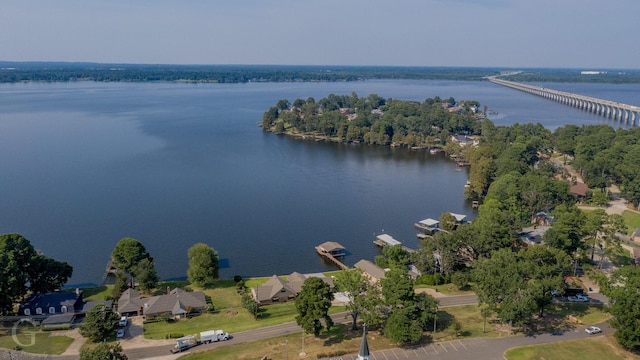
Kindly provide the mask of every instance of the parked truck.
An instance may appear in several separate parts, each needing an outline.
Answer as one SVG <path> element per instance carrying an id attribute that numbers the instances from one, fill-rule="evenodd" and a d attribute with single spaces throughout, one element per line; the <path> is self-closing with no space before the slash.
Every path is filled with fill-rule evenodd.
<path id="1" fill-rule="evenodd" d="M 205 331 L 200 333 L 200 342 L 203 343 L 208 343 L 220 341 L 224 341 L 230 339 L 230 335 L 222 330 L 208 330 L 210 331 Z"/>
<path id="2" fill-rule="evenodd" d="M 174 347 L 171 351 L 172 353 L 176 353 L 185 351 L 200 344 L 198 340 L 196 335 L 189 335 L 191 336 L 186 336 L 176 339 L 176 344 Z"/>

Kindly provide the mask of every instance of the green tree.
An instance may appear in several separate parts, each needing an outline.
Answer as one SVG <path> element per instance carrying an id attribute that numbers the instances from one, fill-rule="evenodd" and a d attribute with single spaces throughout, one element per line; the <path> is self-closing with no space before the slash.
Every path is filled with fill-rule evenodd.
<path id="1" fill-rule="evenodd" d="M 450 213 L 448 212 L 444 212 L 440 217 L 440 225 L 442 229 L 448 231 L 452 231 L 455 229 L 456 225 L 456 220 L 454 216 Z"/>
<path id="2" fill-rule="evenodd" d="M 398 308 L 391 313 L 387 321 L 384 333 L 387 338 L 394 342 L 401 344 L 415 344 L 421 339 L 423 330 L 418 322 L 414 317 L 415 309 L 412 307 L 407 307 L 405 308 Z"/>
<path id="3" fill-rule="evenodd" d="M 29 268 L 29 287 L 32 292 L 37 293 L 45 293 L 57 290 L 63 287 L 71 276 L 73 272 L 73 267 L 67 263 L 54 260 L 41 254 L 37 254 L 31 261 Z"/>
<path id="4" fill-rule="evenodd" d="M 122 238 L 116 245 L 111 255 L 112 265 L 116 268 L 128 274 L 130 278 L 130 286 L 133 288 L 135 284 L 136 271 L 139 264 L 143 259 L 152 259 L 150 255 L 142 244 L 138 240 L 131 238 Z"/>
<path id="5" fill-rule="evenodd" d="M 0 235 L 0 315 L 12 313 L 13 305 L 30 291 L 36 293 L 43 293 L 57 290 L 65 284 L 72 273 L 72 267 L 65 262 L 60 262 L 37 253 L 31 243 L 21 235 L 16 233 Z"/>
<path id="6" fill-rule="evenodd" d="M 82 336 L 87 338 L 94 342 L 100 342 L 114 335 L 118 326 L 119 317 L 116 313 L 102 305 L 97 305 L 87 313 L 84 321 L 80 328 L 80 332 Z"/>
<path id="7" fill-rule="evenodd" d="M 321 320 L 324 320 L 325 326 L 328 329 L 333 326 L 333 322 L 328 313 L 333 297 L 329 285 L 317 277 L 311 277 L 306 279 L 302 286 L 302 288 L 295 300 L 295 306 L 297 311 L 296 322 L 300 326 L 308 333 L 313 332 L 314 336 L 318 336 L 323 327 Z"/>
<path id="8" fill-rule="evenodd" d="M 153 260 L 149 258 L 144 258 L 146 259 L 141 260 L 136 267 L 135 273 L 137 274 L 138 284 L 141 290 L 148 292 L 156 287 L 159 280 L 159 278 L 155 269 L 155 265 Z"/>
<path id="9" fill-rule="evenodd" d="M 119 270 L 116 270 L 115 274 L 114 286 L 112 291 L 112 295 L 114 299 L 119 299 L 122 293 L 129 287 L 127 274 L 123 271 Z"/>
<path id="10" fill-rule="evenodd" d="M 80 352 L 80 360 L 127 360 L 128 358 L 124 353 L 122 348 L 119 343 L 101 343 L 93 348 L 89 348 L 83 347 Z"/>
<path id="11" fill-rule="evenodd" d="M 640 317 L 640 267 L 625 267 L 619 269 L 614 272 L 604 288 L 604 293 L 610 298 L 610 310 L 614 317 L 611 321 L 611 326 L 616 329 L 614 336 L 620 345 L 629 350 L 637 351 L 640 350 Z"/>
<path id="12" fill-rule="evenodd" d="M 335 280 L 337 290 L 345 294 L 349 301 L 346 306 L 347 311 L 349 311 L 353 321 L 352 326 L 352 330 L 356 331 L 358 317 L 367 304 L 367 293 L 370 287 L 370 284 L 360 269 L 350 269 L 346 270 L 343 270 L 336 274 Z"/>
<path id="13" fill-rule="evenodd" d="M 219 264 L 218 254 L 215 249 L 203 243 L 197 243 L 188 249 L 189 267 L 187 274 L 190 282 L 203 287 L 212 284 L 215 279 L 218 278 Z"/>
<path id="14" fill-rule="evenodd" d="M 393 246 L 385 246 L 382 250 L 382 254 L 386 257 L 388 261 L 389 267 L 400 268 L 405 268 L 409 261 L 409 255 L 407 251 L 400 245 L 395 245 Z"/>

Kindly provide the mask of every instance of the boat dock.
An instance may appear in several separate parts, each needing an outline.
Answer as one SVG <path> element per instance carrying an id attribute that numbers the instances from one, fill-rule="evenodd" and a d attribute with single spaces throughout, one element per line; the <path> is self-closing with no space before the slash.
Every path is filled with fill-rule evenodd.
<path id="1" fill-rule="evenodd" d="M 373 242 L 374 244 L 381 247 L 392 246 L 400 245 L 404 250 L 410 253 L 416 251 L 413 249 L 409 248 L 405 246 L 399 241 L 395 239 L 391 236 L 387 234 L 382 234 L 377 236 L 375 240 Z"/>
<path id="2" fill-rule="evenodd" d="M 346 250 L 343 246 L 336 242 L 328 241 L 315 247 L 316 252 L 323 257 L 328 259 L 339 267 L 344 270 L 349 269 L 349 267 L 340 261 L 337 257 L 344 257 L 346 254 Z"/>

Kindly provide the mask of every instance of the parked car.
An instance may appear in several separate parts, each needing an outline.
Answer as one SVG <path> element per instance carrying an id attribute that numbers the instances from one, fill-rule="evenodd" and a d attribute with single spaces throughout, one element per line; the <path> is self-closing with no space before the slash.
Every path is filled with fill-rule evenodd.
<path id="1" fill-rule="evenodd" d="M 125 330 L 122 328 L 121 328 L 117 330 L 117 338 L 123 338 L 125 334 Z"/>
<path id="2" fill-rule="evenodd" d="M 570 296 L 568 299 L 568 301 L 573 302 L 587 302 L 589 301 L 588 297 L 582 296 L 580 295 L 576 295 L 578 296 Z"/>
<path id="3" fill-rule="evenodd" d="M 555 289 L 551 291 L 551 295 L 555 297 L 557 297 L 561 296 L 561 292 L 557 289 Z"/>
<path id="4" fill-rule="evenodd" d="M 122 316 L 120 319 L 119 323 L 118 324 L 119 327 L 126 327 L 128 322 L 128 320 L 126 316 Z"/>
<path id="5" fill-rule="evenodd" d="M 602 332 L 602 330 L 598 327 L 594 326 L 590 326 L 586 328 L 585 331 L 588 334 L 597 334 Z"/>

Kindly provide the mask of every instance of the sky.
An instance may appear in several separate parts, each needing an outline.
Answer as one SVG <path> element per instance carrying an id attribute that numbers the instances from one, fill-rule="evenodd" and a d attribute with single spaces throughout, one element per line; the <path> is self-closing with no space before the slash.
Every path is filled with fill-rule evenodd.
<path id="1" fill-rule="evenodd" d="M 0 6 L 0 61 L 51 61 L 162 64 L 253 64 L 300 65 L 454 66 L 527 68 L 532 67 L 599 69 L 640 69 L 639 0 L 295 0 L 3 0 Z"/>

